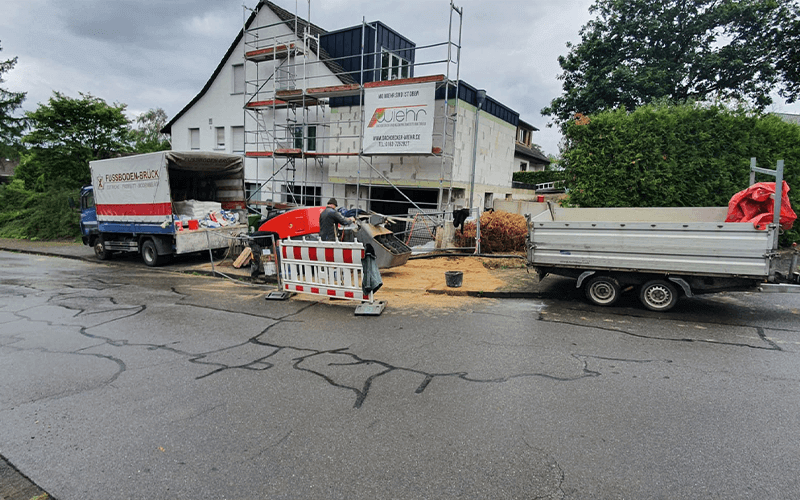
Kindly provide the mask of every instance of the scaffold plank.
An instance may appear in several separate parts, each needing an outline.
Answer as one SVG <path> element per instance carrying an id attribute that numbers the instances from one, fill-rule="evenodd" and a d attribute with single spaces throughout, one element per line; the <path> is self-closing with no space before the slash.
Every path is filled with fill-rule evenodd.
<path id="1" fill-rule="evenodd" d="M 290 90 L 278 90 L 276 93 L 276 97 L 288 103 L 299 104 L 303 103 L 309 105 L 316 105 L 318 100 L 314 97 L 309 95 L 301 89 L 292 89 Z"/>
<path id="2" fill-rule="evenodd" d="M 389 87 L 392 86 L 414 84 L 437 82 L 443 82 L 445 79 L 445 75 L 433 75 L 429 76 L 417 77 L 410 78 L 370 82 L 364 84 L 364 89 L 371 88 Z"/>
<path id="3" fill-rule="evenodd" d="M 287 44 L 283 44 L 245 52 L 245 57 L 247 60 L 259 62 L 264 61 L 286 58 L 290 52 L 297 50 L 296 44 L 292 43 Z"/>
<path id="4" fill-rule="evenodd" d="M 245 153 L 245 157 L 267 157 L 278 156 L 304 158 L 342 157 L 348 157 L 359 156 L 360 152 L 303 152 L 302 150 L 294 148 L 280 149 L 273 151 L 249 151 Z M 433 155 L 438 155 L 442 154 L 442 149 L 438 147 L 433 147 L 431 153 Z M 397 155 L 397 153 L 385 154 L 366 154 L 363 156 L 376 156 Z M 410 153 L 405 153 L 402 155 L 407 155 Z"/>
<path id="5" fill-rule="evenodd" d="M 253 109 L 278 108 L 284 108 L 288 107 L 288 103 L 284 101 L 276 99 L 249 102 L 244 106 L 248 109 Z"/>
<path id="6" fill-rule="evenodd" d="M 306 94 L 313 97 L 342 97 L 358 95 L 361 89 L 361 85 L 357 84 L 352 84 L 331 86 L 310 88 L 306 90 Z"/>

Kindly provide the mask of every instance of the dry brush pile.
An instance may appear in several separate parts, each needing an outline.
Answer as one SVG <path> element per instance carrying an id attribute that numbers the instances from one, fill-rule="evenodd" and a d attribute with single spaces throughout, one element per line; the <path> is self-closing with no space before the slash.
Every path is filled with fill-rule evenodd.
<path id="1" fill-rule="evenodd" d="M 481 253 L 497 253 L 520 252 L 524 251 L 527 231 L 527 224 L 524 216 L 501 211 L 489 211 L 482 214 L 480 218 L 481 248 Z M 456 242 L 458 246 L 463 247 L 475 246 L 476 226 L 474 220 L 464 224 L 463 232 L 456 230 Z"/>

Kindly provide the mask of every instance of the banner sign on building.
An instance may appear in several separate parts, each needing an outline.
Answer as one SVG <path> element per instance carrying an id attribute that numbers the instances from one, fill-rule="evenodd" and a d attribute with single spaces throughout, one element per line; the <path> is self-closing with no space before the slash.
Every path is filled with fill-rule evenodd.
<path id="1" fill-rule="evenodd" d="M 435 83 L 424 83 L 372 88 L 365 89 L 364 125 L 363 150 L 365 154 L 430 154 L 432 150 L 435 101 Z"/>

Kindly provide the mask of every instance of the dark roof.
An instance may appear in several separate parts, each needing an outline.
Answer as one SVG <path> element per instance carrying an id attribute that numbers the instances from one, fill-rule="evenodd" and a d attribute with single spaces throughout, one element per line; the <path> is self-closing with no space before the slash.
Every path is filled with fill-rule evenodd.
<path id="1" fill-rule="evenodd" d="M 327 33 L 323 29 L 299 17 L 269 1 L 261 0 L 247 20 L 244 27 L 239 32 L 207 82 L 197 95 L 161 129 L 162 133 L 170 134 L 172 125 L 206 93 L 243 37 L 244 30 L 249 28 L 255 19 L 257 13 L 264 5 L 269 8 L 290 28 L 297 18 L 297 25 L 295 34 L 301 38 L 307 25 L 312 35 L 317 36 Z M 329 69 L 346 84 L 356 83 L 349 74 L 344 74 L 344 69 L 332 60 L 323 49 L 318 48 L 316 42 L 311 40 L 311 50 L 317 53 Z"/>
<path id="2" fill-rule="evenodd" d="M 524 128 L 530 129 L 534 131 L 539 131 L 539 129 L 532 125 L 520 119 L 519 122 L 519 127 Z"/>
<path id="3" fill-rule="evenodd" d="M 515 155 L 523 156 L 533 161 L 538 164 L 550 164 L 550 161 L 542 152 L 535 148 L 529 148 L 518 143 L 515 146 Z"/>

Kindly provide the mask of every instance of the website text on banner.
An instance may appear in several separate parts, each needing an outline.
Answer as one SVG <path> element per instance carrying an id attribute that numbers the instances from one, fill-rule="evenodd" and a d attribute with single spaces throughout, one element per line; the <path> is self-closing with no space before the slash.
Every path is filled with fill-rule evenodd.
<path id="1" fill-rule="evenodd" d="M 365 89 L 365 101 L 363 149 L 365 154 L 392 154 L 407 153 L 430 154 L 432 150 L 435 107 L 435 83 L 424 83 Z"/>
<path id="2" fill-rule="evenodd" d="M 374 293 L 363 293 L 362 284 L 363 277 L 362 260 L 365 255 L 364 244 L 357 242 L 294 241 L 290 239 L 281 241 L 280 261 L 282 287 L 284 291 L 310 294 L 373 303 Z"/>

